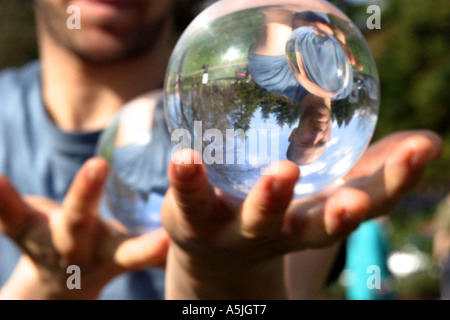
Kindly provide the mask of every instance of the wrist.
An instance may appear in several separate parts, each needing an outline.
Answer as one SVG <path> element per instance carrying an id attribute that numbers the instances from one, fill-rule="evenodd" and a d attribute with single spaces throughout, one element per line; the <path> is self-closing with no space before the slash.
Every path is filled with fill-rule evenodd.
<path id="1" fill-rule="evenodd" d="M 74 300 L 78 299 L 85 300 L 96 299 L 100 293 L 100 289 L 89 288 L 73 289 L 69 288 L 67 281 L 71 274 L 57 275 L 46 275 L 39 271 L 38 269 L 28 257 L 22 256 L 12 274 L 4 286 L 0 289 L 0 300 Z"/>
<path id="2" fill-rule="evenodd" d="M 252 263 L 219 263 L 203 258 L 193 257 L 189 255 L 177 246 L 173 245 L 169 250 L 167 267 L 166 268 L 166 298 L 170 300 L 187 299 L 215 300 L 266 299 L 286 299 L 286 295 L 284 283 L 283 264 L 283 257 L 278 257 L 273 259 Z"/>

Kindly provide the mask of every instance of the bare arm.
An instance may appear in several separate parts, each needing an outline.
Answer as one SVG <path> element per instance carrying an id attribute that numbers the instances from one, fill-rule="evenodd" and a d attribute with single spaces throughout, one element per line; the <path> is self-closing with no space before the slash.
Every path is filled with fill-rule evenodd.
<path id="1" fill-rule="evenodd" d="M 257 40 L 252 47 L 252 53 L 261 55 L 276 56 L 285 54 L 285 44 L 292 32 L 292 26 L 293 12 L 275 8 L 268 8 L 263 11 L 265 15 Z"/>
<path id="2" fill-rule="evenodd" d="M 285 274 L 287 295 L 289 299 L 298 300 L 307 300 L 316 299 L 323 289 L 324 289 L 327 278 L 336 260 L 340 247 L 343 243 L 339 242 L 329 247 L 321 249 L 311 249 L 293 253 L 290 254 L 285 257 Z"/>

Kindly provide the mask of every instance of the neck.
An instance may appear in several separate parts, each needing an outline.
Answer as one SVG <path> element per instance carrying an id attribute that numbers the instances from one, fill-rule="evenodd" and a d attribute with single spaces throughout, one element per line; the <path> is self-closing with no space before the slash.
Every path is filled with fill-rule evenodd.
<path id="1" fill-rule="evenodd" d="M 41 44 L 40 54 L 42 67 L 42 75 L 43 97 L 46 108 L 50 116 L 59 128 L 67 132 L 80 131 L 93 131 L 105 128 L 110 122 L 118 110 L 129 100 L 144 93 L 161 87 L 170 50 L 169 44 L 170 28 L 168 23 L 165 29 L 151 50 L 140 56 L 116 64 L 100 65 L 89 64 L 56 43 L 48 35 L 41 31 L 39 35 Z"/>

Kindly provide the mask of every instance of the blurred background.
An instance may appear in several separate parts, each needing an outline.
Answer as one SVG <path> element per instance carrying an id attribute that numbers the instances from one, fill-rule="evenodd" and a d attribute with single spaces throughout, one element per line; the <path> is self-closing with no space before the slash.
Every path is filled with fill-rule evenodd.
<path id="1" fill-rule="evenodd" d="M 450 1 L 446 0 L 425 1 L 421 0 L 332 0 L 331 2 L 347 14 L 357 25 L 367 40 L 377 63 L 381 86 L 381 105 L 377 127 L 373 140 L 395 131 L 421 128 L 433 130 L 444 138 L 446 147 L 442 158 L 427 169 L 424 179 L 397 207 L 384 222 L 387 237 L 388 251 L 386 264 L 393 276 L 392 287 L 396 299 L 440 299 L 440 276 L 438 266 L 432 258 L 433 238 L 435 227 L 434 216 L 438 203 L 450 190 L 450 88 Z M 38 57 L 33 12 L 33 0 L 0 0 L 0 69 L 20 66 L 29 61 Z M 174 39 L 186 26 L 192 17 L 187 13 L 192 7 L 193 2 L 197 3 L 190 12 L 194 13 L 200 8 L 197 1 L 180 0 L 176 16 L 178 25 Z M 322 299 L 346 299 L 346 278 L 343 273 L 323 294 Z M 381 29 L 371 29 L 365 24 L 372 13 L 367 13 L 368 5 L 377 5 L 381 10 Z"/>

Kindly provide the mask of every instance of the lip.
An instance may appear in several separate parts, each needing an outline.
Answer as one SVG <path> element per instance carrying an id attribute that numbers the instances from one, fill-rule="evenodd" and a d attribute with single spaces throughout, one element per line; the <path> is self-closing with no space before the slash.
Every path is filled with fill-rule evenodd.
<path id="1" fill-rule="evenodd" d="M 140 7 L 138 1 L 128 0 L 129 1 L 121 0 L 72 0 L 68 3 L 78 6 L 80 9 L 81 19 L 82 23 L 89 25 L 93 24 L 112 28 L 118 30 L 123 30 L 132 24 L 139 15 Z"/>
<path id="2" fill-rule="evenodd" d="M 124 6 L 131 5 L 135 5 L 140 1 L 134 0 L 70 0 L 67 2 L 80 2 L 95 3 L 104 4 L 115 5 Z"/>
<path id="3" fill-rule="evenodd" d="M 71 4 L 80 6 L 80 8 L 87 8 L 96 12 L 101 12 L 106 13 L 116 11 L 119 9 L 122 10 L 137 9 L 138 2 L 131 0 L 127 1 L 123 0 L 70 0 L 69 3 Z"/>

